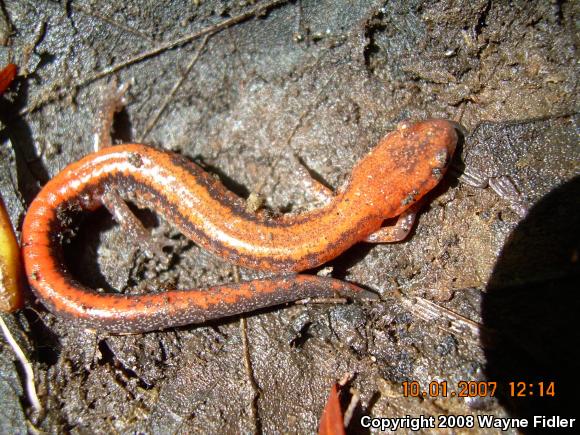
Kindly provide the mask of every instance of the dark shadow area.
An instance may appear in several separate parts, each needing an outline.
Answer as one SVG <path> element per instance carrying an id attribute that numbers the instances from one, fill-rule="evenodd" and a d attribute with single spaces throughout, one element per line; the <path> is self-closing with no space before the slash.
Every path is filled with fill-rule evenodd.
<path id="1" fill-rule="evenodd" d="M 369 435 L 371 432 L 369 428 L 366 428 L 361 425 L 361 417 L 370 415 L 369 409 L 364 407 L 360 400 L 359 400 L 356 405 L 352 410 L 351 418 L 348 424 L 345 428 L 348 435 Z M 352 379 L 339 389 L 340 393 L 339 397 L 340 403 L 340 407 L 344 415 L 350 406 L 353 399 L 353 395 L 351 391 L 352 383 L 355 379 Z"/>
<path id="2" fill-rule="evenodd" d="M 545 433 L 550 430 L 549 426 L 534 427 L 534 416 L 577 418 L 577 407 L 572 405 L 577 401 L 578 371 L 580 367 L 577 348 L 580 338 L 577 322 L 580 305 L 579 289 L 580 277 L 578 265 L 580 216 L 578 205 L 580 194 L 580 176 L 553 190 L 534 206 L 508 239 L 496 264 L 483 301 L 482 311 L 484 327 L 491 332 L 483 341 L 487 361 L 486 372 L 489 380 L 498 382 L 498 399 L 514 418 L 527 418 L 529 426 L 523 433 Z M 550 386 L 553 382 L 553 396 Z"/>
<path id="3" fill-rule="evenodd" d="M 63 249 L 64 263 L 69 269 L 72 276 L 80 283 L 90 288 L 101 288 L 108 292 L 117 293 L 102 274 L 98 261 L 97 251 L 101 242 L 101 235 L 118 224 L 104 207 L 94 212 L 80 214 L 71 218 L 72 222 L 78 222 L 78 229 L 73 231 L 74 235 L 69 242 L 64 244 Z M 141 209 L 129 203 L 131 210 L 147 229 L 159 226 L 159 221 L 155 213 L 147 209 Z M 128 244 L 132 241 L 128 238 Z M 133 241 L 136 245 L 139 241 Z"/>
<path id="4" fill-rule="evenodd" d="M 28 124 L 18 113 L 26 106 L 28 98 L 29 80 L 34 78 L 34 73 L 26 80 L 18 76 L 11 85 L 12 91 L 0 97 L 0 120 L 4 126 L 0 133 L 0 142 L 5 142 L 8 138 L 12 145 L 16 162 L 18 190 L 28 204 L 38 193 L 39 188 L 38 183 L 44 184 L 49 178 L 48 173 L 36 152 L 32 132 Z"/>
<path id="5" fill-rule="evenodd" d="M 101 234 L 116 225 L 115 221 L 106 209 L 102 208 L 92 213 L 83 213 L 73 219 L 74 222 L 79 222 L 78 230 L 75 231 L 75 237 L 63 245 L 63 253 L 64 263 L 69 269 L 72 276 L 78 282 L 90 288 L 101 288 L 108 292 L 115 292 L 101 272 L 99 266 L 97 252 L 100 241 Z"/>
<path id="6" fill-rule="evenodd" d="M 303 347 L 307 340 L 312 337 L 312 335 L 309 330 L 312 325 L 312 322 L 306 322 L 300 329 L 299 331 L 296 331 L 296 335 L 290 340 L 289 345 L 293 348 L 299 348 Z"/>
<path id="7" fill-rule="evenodd" d="M 57 364 L 61 350 L 60 338 L 46 325 L 35 309 L 31 308 L 22 309 L 22 314 L 30 326 L 28 333 L 28 338 L 31 342 L 35 351 L 34 356 L 34 360 L 46 365 L 51 366 Z"/>
<path id="8" fill-rule="evenodd" d="M 323 265 L 313 270 L 317 271 L 329 266 L 332 267 L 332 277 L 336 279 L 348 281 L 347 277 L 350 269 L 365 258 L 374 246 L 373 244 L 365 243 L 358 243 L 340 255 L 330 262 Z M 355 283 L 362 286 L 361 283 Z"/>
<path id="9" fill-rule="evenodd" d="M 297 164 L 301 165 L 309 176 L 311 177 L 314 182 L 317 182 L 331 191 L 336 190 L 324 178 L 323 176 L 308 166 L 304 159 L 298 155 L 294 154 Z"/>
<path id="10" fill-rule="evenodd" d="M 191 161 L 198 165 L 206 171 L 210 173 L 218 176 L 220 182 L 229 190 L 237 195 L 241 198 L 247 198 L 251 193 L 249 189 L 245 186 L 239 183 L 235 180 L 229 176 L 221 169 L 215 166 L 206 163 L 201 155 L 198 155 L 193 158 L 187 158 Z"/>
<path id="11" fill-rule="evenodd" d="M 115 113 L 113 120 L 111 135 L 111 144 L 122 143 L 133 143 L 132 132 L 133 127 L 131 120 L 127 111 L 124 106 L 119 112 Z"/>
<path id="12" fill-rule="evenodd" d="M 99 365 L 111 365 L 116 370 L 123 373 L 126 376 L 116 376 L 116 380 L 120 385 L 126 386 L 126 379 L 134 380 L 138 383 L 139 387 L 145 390 L 150 390 L 154 387 L 148 384 L 145 380 L 138 376 L 136 372 L 118 361 L 113 350 L 111 348 L 107 340 L 103 339 L 98 342 L 98 347 L 101 357 L 98 362 Z"/>

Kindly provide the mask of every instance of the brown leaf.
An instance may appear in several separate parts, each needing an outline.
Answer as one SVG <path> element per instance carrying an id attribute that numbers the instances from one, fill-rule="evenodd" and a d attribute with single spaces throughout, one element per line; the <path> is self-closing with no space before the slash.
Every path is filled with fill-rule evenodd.
<path id="1" fill-rule="evenodd" d="M 345 431 L 343 421 L 343 415 L 341 409 L 337 384 L 333 384 L 330 390 L 330 393 L 325 407 L 321 416 L 318 435 L 345 435 Z"/>

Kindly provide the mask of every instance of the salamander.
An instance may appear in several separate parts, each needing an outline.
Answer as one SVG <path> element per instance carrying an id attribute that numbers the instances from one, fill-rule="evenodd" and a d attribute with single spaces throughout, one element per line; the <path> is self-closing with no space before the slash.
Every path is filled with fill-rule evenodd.
<path id="1" fill-rule="evenodd" d="M 400 215 L 417 202 L 441 180 L 449 164 L 457 142 L 457 134 L 452 122 L 441 120 L 429 120 L 412 124 L 405 122 L 381 140 L 353 169 L 347 181 L 325 206 L 303 213 L 272 216 L 265 212 L 248 212 L 244 200 L 229 191 L 213 176 L 182 156 L 137 144 L 128 144 L 105 148 L 70 165 L 48 182 L 31 204 L 24 220 L 22 246 L 27 277 L 38 298 L 52 311 L 113 332 L 136 332 L 205 321 L 311 296 L 322 296 L 332 294 L 359 294 L 361 289 L 351 284 L 329 278 L 295 274 L 328 262 L 358 242 L 366 240 L 378 240 L 383 221 Z M 102 197 L 111 191 L 155 211 L 200 246 L 232 262 L 245 267 L 286 274 L 281 276 L 231 285 L 223 285 L 204 290 L 179 290 L 143 295 L 104 294 L 85 288 L 69 274 L 62 260 L 61 233 L 70 226 L 71 217 L 82 211 L 92 211 L 102 206 Z"/>

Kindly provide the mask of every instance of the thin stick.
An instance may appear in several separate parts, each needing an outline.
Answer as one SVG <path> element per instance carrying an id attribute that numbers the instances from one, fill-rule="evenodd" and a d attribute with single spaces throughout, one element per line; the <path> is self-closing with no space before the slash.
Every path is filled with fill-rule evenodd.
<path id="1" fill-rule="evenodd" d="M 259 4 L 243 13 L 225 20 L 217 24 L 208 26 L 200 30 L 177 39 L 160 45 L 148 51 L 143 52 L 125 61 L 110 66 L 100 71 L 86 77 L 71 85 L 70 87 L 76 88 L 84 86 L 105 77 L 126 67 L 171 49 L 187 43 L 206 35 L 213 35 L 224 29 L 255 16 L 260 16 L 270 9 L 289 2 L 291 0 L 273 0 L 263 4 Z M 58 98 L 63 94 L 62 87 L 65 83 L 60 83 L 56 88 L 61 90 L 50 95 L 43 100 L 33 103 L 19 112 L 19 116 L 23 116 L 37 109 L 48 102 Z"/>
<path id="2" fill-rule="evenodd" d="M 252 396 L 250 406 L 250 412 L 254 428 L 254 433 L 259 433 L 259 422 L 257 402 L 260 394 L 260 390 L 256 382 L 251 361 L 250 349 L 247 330 L 247 319 L 244 317 L 240 317 L 240 330 L 243 348 L 244 364 L 245 369 L 252 391 Z"/>
<path id="3" fill-rule="evenodd" d="M 179 89 L 190 72 L 192 68 L 199 58 L 208 40 L 211 35 L 207 34 L 204 38 L 181 76 L 174 85 L 169 93 L 166 97 L 157 111 L 152 118 L 148 121 L 142 134 L 137 141 L 142 142 L 146 138 L 161 116 L 173 98 L 178 89 Z"/>
<path id="4" fill-rule="evenodd" d="M 268 171 L 257 184 L 253 191 L 258 194 L 261 194 L 264 187 L 267 181 L 272 175 L 275 169 L 281 160 L 284 154 L 282 151 L 289 147 L 295 135 L 302 125 L 306 118 L 319 103 L 319 99 L 330 83 L 336 73 L 333 72 L 317 93 L 312 103 L 305 108 L 300 114 L 297 121 L 288 135 L 283 145 L 283 149 L 279 149 L 280 152 L 278 152 L 273 161 L 269 166 Z"/>
<path id="5" fill-rule="evenodd" d="M 156 42 L 146 34 L 137 29 L 116 21 L 93 10 L 84 6 L 80 5 L 76 3 L 72 3 L 71 8 L 86 15 L 91 16 L 100 20 L 108 23 L 128 33 L 132 33 L 138 36 L 151 43 Z"/>
<path id="6" fill-rule="evenodd" d="M 226 28 L 260 14 L 271 8 L 288 2 L 290 0 L 273 0 L 265 4 L 259 4 L 255 7 L 241 14 L 223 21 L 217 24 L 209 26 L 196 32 L 158 46 L 151 50 L 142 53 L 126 61 L 115 64 L 83 80 L 76 86 L 80 86 L 94 81 L 128 66 L 168 50 L 187 43 L 206 35 L 212 35 Z"/>
<path id="7" fill-rule="evenodd" d="M 319 298 L 308 298 L 295 301 L 295 305 L 302 305 L 325 304 L 331 304 L 335 305 L 344 304 L 348 304 L 348 300 L 345 298 L 337 297 L 333 297 L 327 298 L 321 297 Z"/>
<path id="8" fill-rule="evenodd" d="M 34 374 L 31 363 L 30 363 L 8 328 L 2 317 L 0 315 L 0 327 L 6 340 L 16 355 L 24 370 L 25 376 L 25 390 L 29 401 L 33 407 L 37 412 L 41 412 L 42 406 L 38 398 L 34 382 Z"/>
<path id="9" fill-rule="evenodd" d="M 254 433 L 260 433 L 261 431 L 259 425 L 258 409 L 257 402 L 260 394 L 260 390 L 255 379 L 251 358 L 247 327 L 247 319 L 241 316 L 239 326 L 242 340 L 244 364 L 245 370 L 253 393 L 250 405 L 250 413 L 254 429 Z M 240 282 L 240 274 L 238 266 L 233 267 L 234 280 L 236 283 Z"/>

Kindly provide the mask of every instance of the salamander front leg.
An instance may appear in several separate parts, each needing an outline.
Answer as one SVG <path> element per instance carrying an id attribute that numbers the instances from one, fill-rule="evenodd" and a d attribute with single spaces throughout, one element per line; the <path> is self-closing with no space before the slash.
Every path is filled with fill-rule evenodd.
<path id="1" fill-rule="evenodd" d="M 421 201 L 420 201 L 412 205 L 399 216 L 393 225 L 383 227 L 368 236 L 364 241 L 368 243 L 393 243 L 402 241 L 407 238 L 415 223 L 418 212 L 421 207 Z"/>

